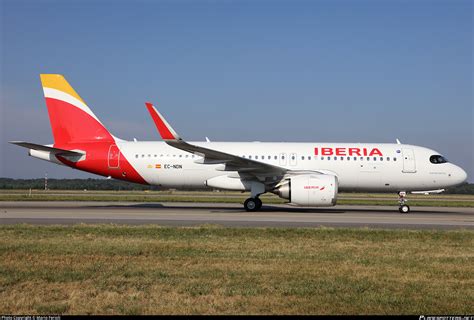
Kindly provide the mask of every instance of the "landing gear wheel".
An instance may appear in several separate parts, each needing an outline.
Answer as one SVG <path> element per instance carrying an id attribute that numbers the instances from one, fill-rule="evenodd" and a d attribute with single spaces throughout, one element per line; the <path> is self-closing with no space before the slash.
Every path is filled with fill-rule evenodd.
<path id="1" fill-rule="evenodd" d="M 399 207 L 399 211 L 400 213 L 404 213 L 406 214 L 410 212 L 410 207 L 407 205 L 402 205 Z"/>
<path id="2" fill-rule="evenodd" d="M 255 198 L 255 200 L 257 204 L 256 211 L 257 209 L 257 211 L 261 209 L 263 203 L 262 202 L 259 198 Z"/>
<path id="3" fill-rule="evenodd" d="M 245 200 L 244 205 L 245 210 L 251 212 L 258 210 L 258 203 L 259 199 L 257 198 L 247 198 L 249 199 Z"/>
<path id="4" fill-rule="evenodd" d="M 410 208 L 407 204 L 406 206 L 407 199 L 406 198 L 407 193 L 404 191 L 400 191 L 399 194 L 399 212 L 404 214 L 408 214 L 410 212 Z"/>

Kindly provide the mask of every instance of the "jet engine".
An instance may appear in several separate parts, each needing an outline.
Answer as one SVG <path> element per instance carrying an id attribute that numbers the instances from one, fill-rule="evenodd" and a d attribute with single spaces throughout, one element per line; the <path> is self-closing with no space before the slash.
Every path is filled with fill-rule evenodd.
<path id="1" fill-rule="evenodd" d="M 333 175 L 317 174 L 303 174 L 290 177 L 286 179 L 276 188 L 272 192 L 276 194 L 281 198 L 288 199 L 290 203 L 302 206 L 333 206 L 336 204 L 338 189 L 338 182 L 337 177 Z"/>

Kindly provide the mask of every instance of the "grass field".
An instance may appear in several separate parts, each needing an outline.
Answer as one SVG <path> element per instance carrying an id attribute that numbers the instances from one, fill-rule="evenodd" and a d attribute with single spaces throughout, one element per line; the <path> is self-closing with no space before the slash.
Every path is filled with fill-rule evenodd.
<path id="1" fill-rule="evenodd" d="M 138 202 L 172 202 L 241 203 L 248 197 L 247 193 L 224 191 L 220 192 L 204 191 L 189 192 L 183 191 L 74 191 L 52 190 L 47 191 L 39 190 L 32 190 L 31 193 L 27 190 L 0 190 L 0 201 L 115 201 Z M 408 194 L 409 205 L 416 206 L 461 207 L 474 207 L 474 195 L 450 195 L 444 194 L 428 195 L 418 195 Z M 398 198 L 396 194 L 344 193 L 339 194 L 337 203 L 343 205 L 391 205 L 396 206 Z M 265 194 L 260 197 L 267 204 L 280 204 L 285 203 L 288 201 L 272 194 Z"/>
<path id="2" fill-rule="evenodd" d="M 473 314 L 474 308 L 474 231 L 422 231 L 347 229 L 267 229 L 223 228 L 212 226 L 189 228 L 175 228 L 148 226 L 77 225 L 70 227 L 56 226 L 2 225 L 0 231 L 0 313 L 121 314 L 321 314 Z"/>

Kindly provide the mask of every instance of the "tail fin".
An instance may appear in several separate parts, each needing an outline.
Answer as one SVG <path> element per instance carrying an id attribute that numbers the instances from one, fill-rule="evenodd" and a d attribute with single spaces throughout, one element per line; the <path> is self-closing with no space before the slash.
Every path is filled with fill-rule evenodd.
<path id="1" fill-rule="evenodd" d="M 66 145 L 71 143 L 84 142 L 98 140 L 103 141 L 114 140 L 112 136 L 91 110 L 76 92 L 69 84 L 63 76 L 58 74 L 41 74 L 41 80 L 53 134 L 55 145 Z"/>

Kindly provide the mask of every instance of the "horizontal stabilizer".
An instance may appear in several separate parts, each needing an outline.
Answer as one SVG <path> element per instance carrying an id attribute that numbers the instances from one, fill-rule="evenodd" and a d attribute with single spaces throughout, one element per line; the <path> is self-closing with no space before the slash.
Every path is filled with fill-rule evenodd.
<path id="1" fill-rule="evenodd" d="M 83 152 L 77 151 L 73 151 L 57 148 L 27 142 L 19 141 L 10 141 L 9 143 L 13 144 L 30 149 L 50 152 L 55 155 L 60 156 L 82 156 L 86 154 Z"/>

